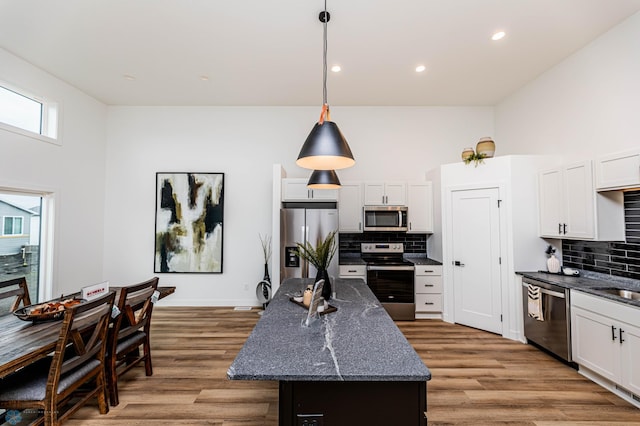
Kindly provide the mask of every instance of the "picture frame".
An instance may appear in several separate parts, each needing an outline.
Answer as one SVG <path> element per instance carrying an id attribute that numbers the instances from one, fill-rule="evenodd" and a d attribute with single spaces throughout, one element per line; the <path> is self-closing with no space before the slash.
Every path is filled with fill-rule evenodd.
<path id="1" fill-rule="evenodd" d="M 156 178 L 155 245 L 154 273 L 223 273 L 223 230 L 224 208 L 224 173 L 158 172 Z"/>

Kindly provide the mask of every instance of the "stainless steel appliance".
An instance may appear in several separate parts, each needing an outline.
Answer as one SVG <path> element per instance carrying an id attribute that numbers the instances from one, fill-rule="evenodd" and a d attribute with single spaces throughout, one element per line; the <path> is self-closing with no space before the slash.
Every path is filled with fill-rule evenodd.
<path id="1" fill-rule="evenodd" d="M 570 301 L 570 293 L 569 289 L 539 281 L 531 278 L 523 277 L 523 291 L 524 333 L 528 342 L 544 349 L 567 362 L 572 362 L 571 344 Z M 537 312 L 530 312 L 528 289 L 529 285 L 539 288 L 539 295 L 541 315 L 540 319 L 535 318 Z"/>
<path id="2" fill-rule="evenodd" d="M 415 320 L 414 272 L 415 268 L 413 263 L 403 259 L 404 247 L 402 243 L 361 243 L 361 258 L 367 262 L 367 284 L 389 314 L 393 320 Z"/>
<path id="3" fill-rule="evenodd" d="M 296 243 L 303 243 L 309 242 L 315 247 L 319 238 L 325 238 L 327 234 L 338 229 L 338 215 L 335 203 L 312 202 L 314 203 L 283 203 L 283 207 L 280 212 L 280 229 L 281 259 L 280 272 L 281 280 L 289 278 L 316 278 L 317 269 L 294 253 L 297 248 Z M 338 257 L 337 252 L 327 270 L 331 278 L 338 277 Z"/>
<path id="4" fill-rule="evenodd" d="M 407 231 L 407 212 L 408 210 L 406 206 L 364 206 L 363 210 L 364 222 L 364 231 Z"/>

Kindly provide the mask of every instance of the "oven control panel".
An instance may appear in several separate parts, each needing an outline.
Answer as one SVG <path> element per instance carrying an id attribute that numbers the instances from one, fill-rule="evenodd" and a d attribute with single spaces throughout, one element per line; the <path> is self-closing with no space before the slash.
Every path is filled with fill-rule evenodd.
<path id="1" fill-rule="evenodd" d="M 404 251 L 403 243 L 361 243 L 361 253 L 403 253 Z"/>

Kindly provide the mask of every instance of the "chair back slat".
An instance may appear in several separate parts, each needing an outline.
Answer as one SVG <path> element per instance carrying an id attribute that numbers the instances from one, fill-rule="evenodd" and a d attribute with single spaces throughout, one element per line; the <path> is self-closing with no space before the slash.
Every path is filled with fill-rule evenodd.
<path id="1" fill-rule="evenodd" d="M 117 330 L 117 339 L 119 340 L 142 329 L 146 330 L 150 324 L 150 318 L 152 313 L 153 305 L 150 298 L 157 289 L 158 279 L 157 277 L 136 285 L 121 288 L 118 306 L 121 313 L 117 319 L 114 329 Z"/>
<path id="2" fill-rule="evenodd" d="M 15 299 L 10 308 L 13 313 L 20 305 L 27 306 L 31 305 L 28 287 L 25 276 L 0 282 L 0 299 L 4 299 L 14 297 Z M 9 288 L 14 286 L 18 288 L 7 290 Z"/>
<path id="3" fill-rule="evenodd" d="M 61 375 L 66 374 L 94 359 L 104 365 L 108 326 L 111 312 L 115 297 L 115 292 L 111 292 L 102 297 L 92 301 L 76 305 L 65 310 L 60 337 L 52 361 L 47 386 L 52 386 L 56 389 Z"/>

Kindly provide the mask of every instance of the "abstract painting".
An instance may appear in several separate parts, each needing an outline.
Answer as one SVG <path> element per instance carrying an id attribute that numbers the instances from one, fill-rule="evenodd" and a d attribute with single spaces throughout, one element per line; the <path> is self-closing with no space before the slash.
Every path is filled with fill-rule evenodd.
<path id="1" fill-rule="evenodd" d="M 156 180 L 155 260 L 154 273 L 222 273 L 224 173 L 157 173 Z"/>

